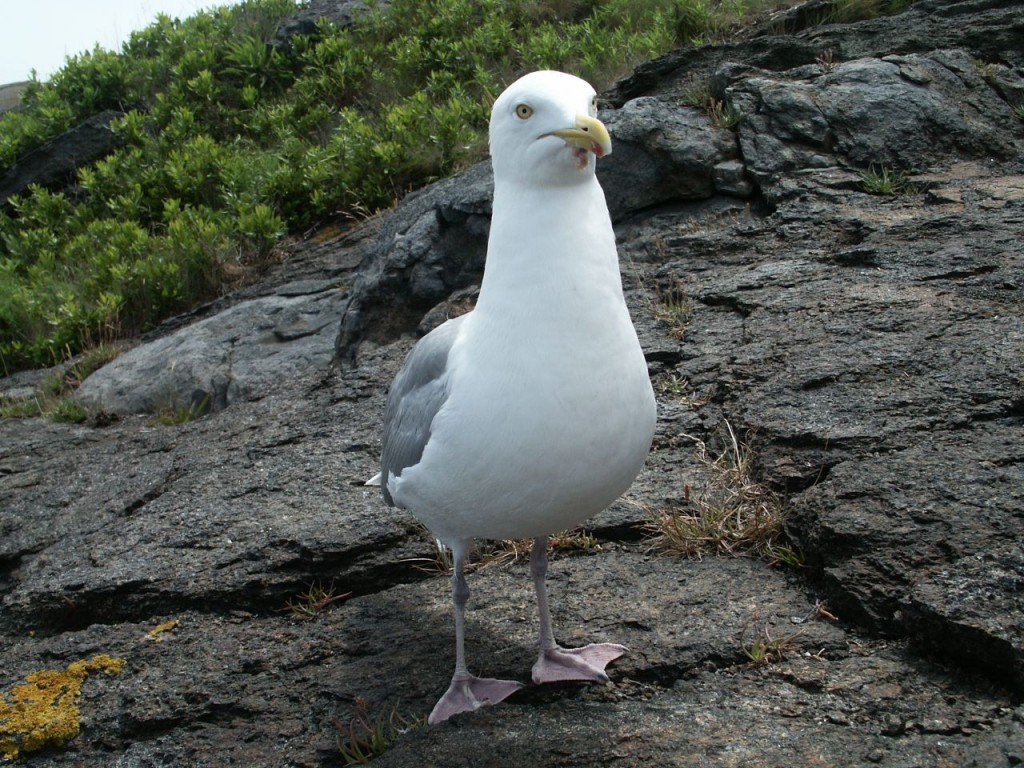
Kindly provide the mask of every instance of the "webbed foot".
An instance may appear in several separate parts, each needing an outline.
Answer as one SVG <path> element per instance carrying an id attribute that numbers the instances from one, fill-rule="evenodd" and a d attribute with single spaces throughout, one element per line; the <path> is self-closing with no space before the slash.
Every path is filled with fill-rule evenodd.
<path id="1" fill-rule="evenodd" d="M 483 678 L 465 674 L 456 674 L 446 692 L 436 704 L 427 721 L 432 725 L 442 722 L 456 714 L 473 711 L 483 706 L 490 706 L 500 702 L 523 687 L 523 684 L 513 681 Z"/>
<path id="2" fill-rule="evenodd" d="M 539 657 L 532 670 L 533 682 L 539 684 L 550 682 L 579 680 L 605 682 L 610 680 L 604 670 L 607 664 L 626 653 L 627 649 L 622 645 L 607 643 L 589 645 L 575 649 L 565 649 L 558 647 L 542 650 Z"/>

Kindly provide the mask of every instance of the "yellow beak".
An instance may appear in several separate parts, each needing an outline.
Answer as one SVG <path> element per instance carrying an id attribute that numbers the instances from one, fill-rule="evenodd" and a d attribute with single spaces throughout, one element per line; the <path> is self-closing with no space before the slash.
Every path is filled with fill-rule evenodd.
<path id="1" fill-rule="evenodd" d="M 611 139 L 607 129 L 601 121 L 588 115 L 578 115 L 575 121 L 575 127 L 555 131 L 551 134 L 562 138 L 568 146 L 592 151 L 598 158 L 611 154 L 612 150 Z"/>

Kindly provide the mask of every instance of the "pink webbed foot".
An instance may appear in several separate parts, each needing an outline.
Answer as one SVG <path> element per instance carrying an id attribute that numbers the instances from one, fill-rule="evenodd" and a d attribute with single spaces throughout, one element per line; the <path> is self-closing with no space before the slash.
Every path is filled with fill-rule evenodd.
<path id="1" fill-rule="evenodd" d="M 561 681 L 591 681 L 606 682 L 610 679 L 604 670 L 608 664 L 628 651 L 626 647 L 616 644 L 604 643 L 589 645 L 575 649 L 565 649 L 558 647 L 542 650 L 539 657 L 532 670 L 532 678 L 534 683 L 538 684 Z"/>
<path id="2" fill-rule="evenodd" d="M 499 703 L 512 694 L 524 687 L 520 682 L 482 678 L 464 674 L 456 674 L 446 692 L 436 704 L 427 721 L 431 725 L 442 722 L 456 714 L 473 711 L 483 706 L 489 706 Z"/>

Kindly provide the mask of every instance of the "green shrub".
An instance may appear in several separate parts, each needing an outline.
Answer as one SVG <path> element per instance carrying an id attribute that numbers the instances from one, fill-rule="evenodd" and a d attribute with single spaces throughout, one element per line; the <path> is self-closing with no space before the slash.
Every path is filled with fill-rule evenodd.
<path id="1" fill-rule="evenodd" d="M 82 169 L 67 194 L 32 188 L 0 213 L 0 371 L 50 364 L 93 343 L 134 334 L 243 280 L 268 264 L 277 241 L 288 232 L 302 232 L 335 215 L 356 216 L 391 205 L 409 191 L 482 157 L 490 103 L 508 82 L 531 68 L 558 68 L 575 72 L 602 88 L 640 61 L 677 45 L 716 36 L 739 16 L 761 7 L 765 0 L 646 0 L 393 0 L 387 9 L 374 9 L 346 31 L 322 22 L 314 36 L 293 39 L 287 51 L 268 46 L 280 18 L 297 10 L 294 0 L 247 0 L 236 6 L 203 12 L 182 21 L 161 14 L 148 28 L 132 34 L 119 53 L 97 49 L 74 57 L 48 82 L 32 81 L 24 93 L 24 110 L 0 116 L 0 174 L 30 150 L 100 110 L 112 108 L 126 113 L 111 125 L 122 145 L 104 159 Z"/>

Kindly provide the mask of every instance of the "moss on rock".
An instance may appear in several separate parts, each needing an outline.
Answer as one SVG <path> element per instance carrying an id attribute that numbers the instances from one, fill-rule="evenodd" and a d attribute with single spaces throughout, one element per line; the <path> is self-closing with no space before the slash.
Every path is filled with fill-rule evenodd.
<path id="1" fill-rule="evenodd" d="M 23 684 L 14 686 L 8 695 L 0 697 L 0 757 L 13 760 L 23 753 L 35 751 L 47 746 L 59 746 L 76 737 L 80 729 L 80 713 L 78 702 L 82 686 L 90 673 L 100 671 L 110 674 L 120 673 L 125 661 L 102 653 L 89 659 L 73 662 L 63 670 L 43 670 L 27 675 Z"/>

